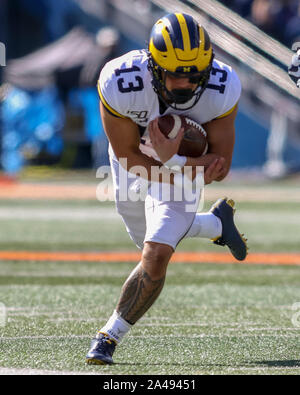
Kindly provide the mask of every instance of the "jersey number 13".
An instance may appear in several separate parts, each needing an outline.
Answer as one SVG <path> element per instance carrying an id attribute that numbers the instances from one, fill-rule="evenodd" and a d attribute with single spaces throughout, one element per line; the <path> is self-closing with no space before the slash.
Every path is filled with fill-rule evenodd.
<path id="1" fill-rule="evenodd" d="M 138 76 L 135 76 L 135 82 L 128 82 L 126 87 L 126 85 L 124 79 L 125 78 L 120 78 L 117 80 L 118 88 L 121 93 L 126 93 L 134 91 L 139 91 L 143 90 L 144 86 L 142 78 Z M 140 71 L 140 67 L 134 66 L 130 68 L 118 69 L 115 70 L 115 76 L 119 76 L 123 73 L 130 73 L 136 71 Z"/>

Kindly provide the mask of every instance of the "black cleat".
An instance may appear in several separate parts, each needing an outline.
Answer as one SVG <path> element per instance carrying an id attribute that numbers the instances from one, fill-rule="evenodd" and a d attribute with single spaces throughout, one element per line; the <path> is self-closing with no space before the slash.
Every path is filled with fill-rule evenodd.
<path id="1" fill-rule="evenodd" d="M 229 248 L 232 254 L 236 259 L 241 261 L 245 259 L 248 253 L 247 240 L 244 236 L 240 234 L 236 227 L 234 223 L 234 217 L 235 209 L 233 208 L 235 204 L 233 200 L 225 198 L 221 198 L 211 207 L 210 211 L 221 220 L 222 224 L 222 234 L 219 238 L 211 240 L 216 244 L 223 246 L 227 245 Z"/>
<path id="2" fill-rule="evenodd" d="M 113 364 L 112 356 L 115 350 L 117 343 L 111 338 L 107 334 L 99 332 L 96 337 L 92 340 L 90 349 L 86 357 L 86 363 L 89 364 L 98 365 Z"/>

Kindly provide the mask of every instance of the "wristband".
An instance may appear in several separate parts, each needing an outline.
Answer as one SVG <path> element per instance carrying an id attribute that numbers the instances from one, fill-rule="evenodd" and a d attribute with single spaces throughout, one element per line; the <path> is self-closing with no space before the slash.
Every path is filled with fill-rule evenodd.
<path id="1" fill-rule="evenodd" d="M 186 163 L 187 159 L 187 157 L 185 156 L 181 156 L 177 154 L 174 154 L 169 160 L 164 163 L 164 166 L 170 170 L 176 170 L 174 171 L 180 170 L 183 168 Z"/>

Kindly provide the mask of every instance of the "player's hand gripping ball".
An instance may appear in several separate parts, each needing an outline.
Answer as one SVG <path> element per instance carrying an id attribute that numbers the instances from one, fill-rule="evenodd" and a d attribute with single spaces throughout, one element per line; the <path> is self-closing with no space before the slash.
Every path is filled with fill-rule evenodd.
<path id="1" fill-rule="evenodd" d="M 207 140 L 207 134 L 203 127 L 195 121 L 186 116 L 174 114 L 171 114 L 160 117 L 158 120 L 158 125 L 161 132 L 167 137 L 171 139 L 175 138 L 179 132 L 182 127 L 184 128 L 184 135 L 179 148 L 178 154 L 183 156 L 198 157 L 204 155 L 207 151 L 208 147 Z"/>

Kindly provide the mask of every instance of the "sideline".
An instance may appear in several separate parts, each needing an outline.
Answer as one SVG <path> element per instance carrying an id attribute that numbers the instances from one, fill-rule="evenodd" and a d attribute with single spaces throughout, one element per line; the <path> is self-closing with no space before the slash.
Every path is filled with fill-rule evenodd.
<path id="1" fill-rule="evenodd" d="M 135 262 L 140 260 L 141 252 L 87 252 L 54 252 L 32 251 L 0 251 L 0 260 L 7 261 L 50 261 L 73 262 Z M 171 259 L 171 263 L 207 263 L 230 264 L 250 264 L 273 265 L 300 265 L 300 253 L 255 253 L 249 254 L 245 261 L 240 262 L 236 260 L 228 253 L 193 252 L 176 252 Z"/>
<path id="2" fill-rule="evenodd" d="M 95 178 L 95 182 L 89 182 L 85 183 L 81 182 L 76 183 L 64 182 L 30 182 L 0 183 L 0 199 L 28 199 L 73 200 L 91 200 L 96 201 L 99 193 L 104 200 L 114 201 L 114 194 L 112 185 L 108 189 L 105 195 L 101 194 L 101 191 L 97 190 L 100 180 Z M 217 187 L 205 188 L 205 200 L 215 200 L 223 196 L 228 196 L 238 202 L 290 202 L 299 203 L 300 199 L 300 190 L 299 186 L 283 188 L 280 186 L 264 186 L 253 187 L 239 186 L 238 188 L 230 184 L 224 184 L 221 189 Z"/>

